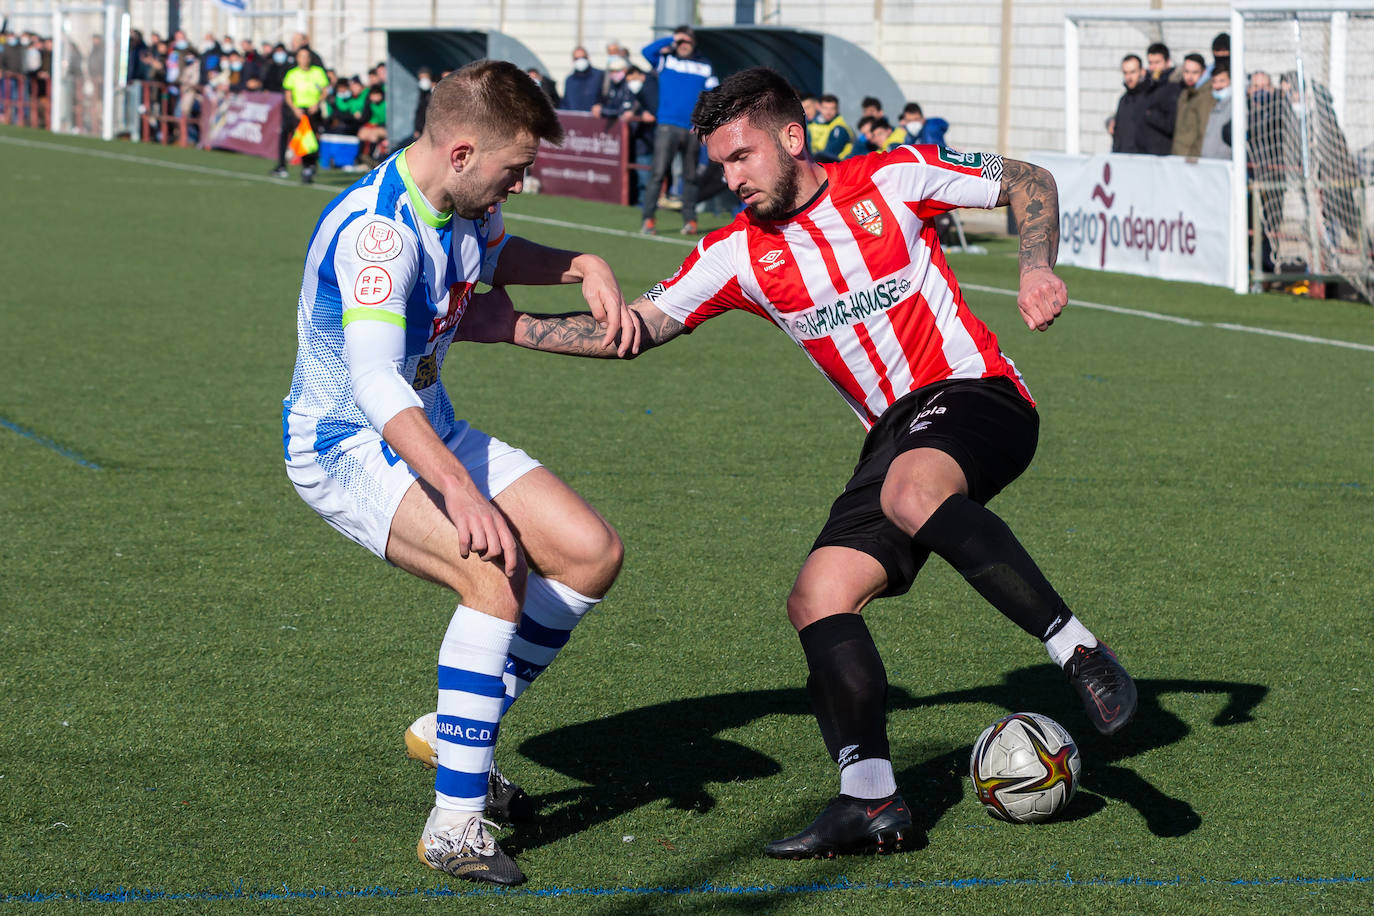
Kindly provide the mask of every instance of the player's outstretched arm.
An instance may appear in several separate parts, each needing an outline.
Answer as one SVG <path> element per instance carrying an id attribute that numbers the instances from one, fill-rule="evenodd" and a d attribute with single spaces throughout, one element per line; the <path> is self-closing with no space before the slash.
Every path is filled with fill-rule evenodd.
<path id="1" fill-rule="evenodd" d="M 1052 175 L 1044 168 L 1005 157 L 998 206 L 1008 205 L 1019 229 L 1021 275 L 1018 307 L 1027 326 L 1034 330 L 1046 330 L 1060 314 L 1067 303 L 1067 290 L 1062 280 L 1052 271 L 1056 262 L 1059 239 L 1059 217 L 1057 188 Z"/>
<path id="2" fill-rule="evenodd" d="M 629 305 L 630 320 L 622 336 L 622 344 L 606 340 L 605 329 L 593 314 L 585 312 L 558 314 L 533 314 L 516 311 L 504 288 L 495 288 L 489 292 L 474 297 L 456 331 L 456 339 L 484 343 L 511 343 L 528 348 L 569 355 L 600 358 L 633 358 L 643 351 L 672 339 L 686 331 L 685 326 L 660 310 L 647 298 L 642 297 Z M 632 334 L 633 346 L 623 347 L 624 338 Z"/>
<path id="3" fill-rule="evenodd" d="M 616 346 L 605 342 L 604 331 L 592 314 L 574 313 L 562 315 L 516 314 L 511 342 L 528 348 L 570 355 L 604 358 L 614 357 L 633 358 L 643 351 L 671 340 L 686 331 L 685 325 L 662 312 L 647 298 L 641 297 L 629 305 L 630 313 L 636 326 L 637 344 L 625 352 L 618 352 Z"/>
<path id="4" fill-rule="evenodd" d="M 500 247 L 492 274 L 489 279 L 493 286 L 518 285 L 545 285 L 579 283 L 585 300 L 600 329 L 605 343 L 616 347 L 617 355 L 624 356 L 638 347 L 637 328 L 613 272 L 605 260 L 593 254 L 550 248 L 519 237 L 509 237 Z"/>

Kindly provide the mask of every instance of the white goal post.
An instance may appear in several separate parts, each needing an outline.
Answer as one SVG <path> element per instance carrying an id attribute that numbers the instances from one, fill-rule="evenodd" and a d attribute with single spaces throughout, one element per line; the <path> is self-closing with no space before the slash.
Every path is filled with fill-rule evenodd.
<path id="1" fill-rule="evenodd" d="M 1224 31 L 1230 34 L 1231 130 L 1230 284 L 1238 293 L 1261 288 L 1266 279 L 1341 278 L 1368 300 L 1374 297 L 1374 169 L 1374 69 L 1368 64 L 1374 48 L 1374 1 L 1235 0 L 1229 9 L 1121 10 L 1071 11 L 1064 16 L 1065 152 L 1072 155 L 1106 153 L 1111 147 L 1103 121 L 1112 115 L 1121 89 L 1116 69 L 1122 56 L 1159 40 L 1170 46 L 1177 67 L 1189 50 L 1209 51 L 1212 35 Z M 1272 74 L 1272 90 L 1252 106 L 1246 90 L 1252 70 Z M 1259 133 L 1247 138 L 1247 127 L 1259 124 Z"/>

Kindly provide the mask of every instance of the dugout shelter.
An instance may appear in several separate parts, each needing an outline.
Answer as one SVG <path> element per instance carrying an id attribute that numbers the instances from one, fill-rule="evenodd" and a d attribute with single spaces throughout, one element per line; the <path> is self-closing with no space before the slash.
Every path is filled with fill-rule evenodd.
<path id="1" fill-rule="evenodd" d="M 417 75 L 419 69 L 426 66 L 433 70 L 437 81 L 441 71 L 458 68 L 484 58 L 510 61 L 524 70 L 534 67 L 547 74 L 549 70 L 530 49 L 509 34 L 491 30 L 423 29 L 387 29 L 387 132 L 394 149 L 409 138 L 413 130 L 415 109 L 419 98 Z"/>
<path id="2" fill-rule="evenodd" d="M 882 64 L 859 46 L 832 34 L 792 28 L 754 25 L 721 27 L 694 27 L 699 52 L 710 60 L 717 77 L 722 78 L 749 67 L 761 65 L 775 69 L 802 93 L 834 94 L 840 101 L 840 113 L 853 131 L 861 115 L 861 101 L 867 95 L 881 99 L 889 118 L 894 122 L 906 101 L 905 93 Z"/>

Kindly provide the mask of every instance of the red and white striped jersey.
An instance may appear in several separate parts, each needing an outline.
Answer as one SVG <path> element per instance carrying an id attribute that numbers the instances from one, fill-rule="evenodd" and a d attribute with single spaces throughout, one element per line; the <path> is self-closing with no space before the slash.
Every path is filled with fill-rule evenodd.
<path id="1" fill-rule="evenodd" d="M 828 185 L 804 210 L 781 222 L 763 221 L 746 209 L 731 224 L 705 236 L 675 274 L 645 294 L 660 310 L 689 328 L 731 309 L 744 309 L 770 320 L 798 343 L 869 428 L 896 399 L 911 391 L 945 379 L 1009 377 L 1029 403 L 1034 403 L 1014 364 L 1000 350 L 995 335 L 969 310 L 940 246 L 933 221 L 938 214 L 959 207 L 994 208 L 1000 192 L 1003 159 L 991 154 L 961 153 L 933 146 L 905 146 L 827 165 Z"/>

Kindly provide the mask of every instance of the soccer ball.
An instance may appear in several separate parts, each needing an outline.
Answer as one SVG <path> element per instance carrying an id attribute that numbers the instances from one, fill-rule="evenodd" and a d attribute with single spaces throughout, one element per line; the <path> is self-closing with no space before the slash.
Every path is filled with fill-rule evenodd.
<path id="1" fill-rule="evenodd" d="M 1076 792 L 1081 764 L 1078 749 L 1066 730 L 1049 717 L 1035 713 L 1021 712 L 1007 716 L 985 729 L 974 744 L 970 760 L 970 776 L 978 798 L 993 818 L 1016 823 L 1040 822 L 1050 819 L 1065 809 Z"/>

